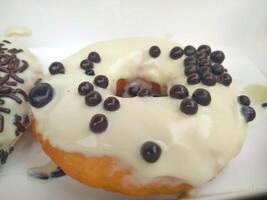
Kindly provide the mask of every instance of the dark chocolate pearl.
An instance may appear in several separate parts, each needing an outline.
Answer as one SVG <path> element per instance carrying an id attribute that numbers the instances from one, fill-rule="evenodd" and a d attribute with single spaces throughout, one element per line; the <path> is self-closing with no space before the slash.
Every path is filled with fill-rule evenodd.
<path id="1" fill-rule="evenodd" d="M 59 74 L 63 74 L 65 73 L 65 69 L 63 64 L 59 62 L 53 62 L 49 67 L 49 71 L 51 75 Z"/>
<path id="2" fill-rule="evenodd" d="M 221 51 L 215 51 L 210 54 L 210 58 L 213 62 L 221 64 L 219 63 L 222 63 L 224 61 L 225 57 L 224 53 Z"/>
<path id="3" fill-rule="evenodd" d="M 81 60 L 80 67 L 81 68 L 85 70 L 89 70 L 93 68 L 94 66 L 93 62 L 89 61 L 88 59 L 84 59 L 82 62 Z"/>
<path id="4" fill-rule="evenodd" d="M 201 52 L 197 51 L 195 54 L 195 57 L 199 60 L 204 59 L 208 59 L 208 55 L 210 55 L 206 52 L 202 51 Z"/>
<path id="5" fill-rule="evenodd" d="M 200 52 L 204 52 L 208 54 L 210 54 L 211 50 L 211 48 L 207 45 L 200 45 L 197 50 Z"/>
<path id="6" fill-rule="evenodd" d="M 83 96 L 84 96 L 90 92 L 94 90 L 94 86 L 89 82 L 87 81 L 83 81 L 85 82 L 80 83 L 78 87 L 78 93 Z"/>
<path id="7" fill-rule="evenodd" d="M 105 109 L 109 111 L 115 111 L 119 109 L 120 107 L 120 103 L 118 99 L 114 97 L 107 97 L 109 98 L 105 99 L 104 104 L 103 104 Z"/>
<path id="8" fill-rule="evenodd" d="M 87 69 L 85 72 L 86 75 L 90 76 L 94 76 L 95 74 L 94 70 L 92 69 Z"/>
<path id="9" fill-rule="evenodd" d="M 222 84 L 226 86 L 229 86 L 230 85 L 232 81 L 232 77 L 229 75 L 231 74 L 225 73 L 223 74 L 219 77 L 219 82 Z"/>
<path id="10" fill-rule="evenodd" d="M 94 84 L 99 87 L 103 88 L 107 88 L 107 87 L 109 83 L 109 81 L 107 77 L 103 75 L 97 75 L 94 80 Z"/>
<path id="11" fill-rule="evenodd" d="M 196 102 L 189 98 L 185 98 L 185 100 L 184 98 L 180 104 L 180 110 L 184 113 L 190 115 L 192 115 L 196 113 L 198 109 L 198 104 Z"/>
<path id="12" fill-rule="evenodd" d="M 256 117 L 256 113 L 254 109 L 252 107 L 248 106 L 243 106 L 241 110 L 242 113 L 245 118 L 246 122 L 250 122 L 251 121 Z"/>
<path id="13" fill-rule="evenodd" d="M 91 131 L 98 134 L 98 133 L 102 133 L 103 132 L 107 129 L 108 125 L 108 121 L 105 115 L 103 114 L 96 114 L 91 118 L 90 122 L 89 126 L 90 126 Z"/>
<path id="14" fill-rule="evenodd" d="M 170 95 L 172 98 L 181 99 L 188 97 L 189 93 L 187 89 L 184 85 L 178 84 L 174 85 L 173 85 L 170 90 Z"/>
<path id="15" fill-rule="evenodd" d="M 193 73 L 197 73 L 198 71 L 198 67 L 195 65 L 190 65 L 186 66 L 184 70 L 184 74 L 187 76 Z"/>
<path id="16" fill-rule="evenodd" d="M 137 95 L 140 90 L 140 86 L 138 85 L 134 85 L 128 88 L 128 94 L 132 97 L 138 96 Z"/>
<path id="17" fill-rule="evenodd" d="M 185 47 L 184 50 L 184 54 L 187 56 L 191 56 L 195 54 L 196 52 L 196 51 L 195 47 L 194 47 L 190 45 L 189 45 Z"/>
<path id="18" fill-rule="evenodd" d="M 47 104 L 52 100 L 53 96 L 53 89 L 51 85 L 47 83 L 40 83 L 36 85 L 35 85 L 31 90 L 29 94 L 29 99 L 30 103 L 33 107 L 40 108 L 46 105 Z"/>
<path id="19" fill-rule="evenodd" d="M 200 77 L 198 73 L 192 73 L 194 74 L 190 74 L 187 78 L 187 83 L 191 85 L 198 84 L 200 81 Z"/>
<path id="20" fill-rule="evenodd" d="M 201 76 L 205 74 L 206 73 L 210 73 L 211 71 L 210 67 L 208 66 L 204 66 L 200 68 L 199 69 L 198 71 Z"/>
<path id="21" fill-rule="evenodd" d="M 250 104 L 250 100 L 248 96 L 242 95 L 238 97 L 238 102 L 242 105 L 249 106 Z"/>
<path id="22" fill-rule="evenodd" d="M 189 65 L 193 65 L 191 64 L 196 65 L 197 63 L 197 59 L 193 56 L 188 56 L 190 57 L 186 57 L 184 60 L 184 65 L 185 67 Z"/>
<path id="23" fill-rule="evenodd" d="M 224 67 L 220 64 L 213 64 L 211 67 L 212 73 L 216 75 L 221 75 L 224 71 Z"/>
<path id="24" fill-rule="evenodd" d="M 149 55 L 154 58 L 158 57 L 160 55 L 161 51 L 159 47 L 157 46 L 151 46 L 149 50 Z"/>
<path id="25" fill-rule="evenodd" d="M 146 88 L 143 88 L 145 89 L 141 89 L 138 93 L 139 98 L 140 97 L 151 96 L 152 93 L 150 92 L 152 91 Z"/>
<path id="26" fill-rule="evenodd" d="M 202 59 L 199 59 L 198 61 L 199 67 L 207 66 L 211 66 L 211 61 L 208 59 L 204 59 L 206 58 Z"/>
<path id="27" fill-rule="evenodd" d="M 211 73 L 207 73 L 203 74 L 203 75 L 201 79 L 201 81 L 204 85 L 211 86 L 212 86 L 216 84 L 216 77 Z"/>
<path id="28" fill-rule="evenodd" d="M 96 52 L 90 52 L 88 56 L 88 60 L 95 63 L 99 63 L 101 60 L 101 59 L 100 55 Z"/>
<path id="29" fill-rule="evenodd" d="M 102 98 L 99 92 L 95 91 L 93 91 L 89 92 L 87 95 L 86 93 L 85 100 L 86 105 L 91 106 L 95 106 L 99 104 L 102 100 Z"/>
<path id="30" fill-rule="evenodd" d="M 149 163 L 153 163 L 157 161 L 160 157 L 161 155 L 161 151 L 162 151 L 160 146 L 157 143 L 150 141 L 146 142 L 142 145 L 140 152 L 144 160 Z"/>
<path id="31" fill-rule="evenodd" d="M 170 52 L 169 56 L 171 57 L 169 58 L 176 59 L 174 60 L 181 58 L 183 55 L 183 49 L 177 46 L 175 47 L 173 47 Z"/>
<path id="32" fill-rule="evenodd" d="M 192 99 L 199 104 L 203 106 L 205 106 L 209 105 L 211 101 L 211 97 L 209 92 L 207 90 L 200 88 L 201 89 L 197 89 L 193 92 Z"/>

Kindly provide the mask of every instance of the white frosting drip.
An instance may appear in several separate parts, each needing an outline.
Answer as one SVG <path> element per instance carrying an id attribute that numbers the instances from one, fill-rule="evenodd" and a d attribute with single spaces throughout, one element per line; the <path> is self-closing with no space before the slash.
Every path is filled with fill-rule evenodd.
<path id="1" fill-rule="evenodd" d="M 3 106 L 4 107 L 12 109 L 10 110 L 12 111 L 8 114 L 4 113 L 0 113 L 4 116 L 4 131 L 0 133 L 0 149 L 9 147 L 9 145 L 15 143 L 12 141 L 16 141 L 17 136 L 16 138 L 15 132 L 16 128 L 13 123 L 14 123 L 14 118 L 15 114 L 21 115 L 22 116 L 26 114 L 30 116 L 31 116 L 30 107 L 28 103 L 24 101 L 20 104 L 19 104 L 13 100 L 8 98 L 2 98 L 5 102 Z M 16 88 L 20 88 L 24 90 L 24 91 L 28 93 L 30 89 L 31 89 L 37 79 L 42 78 L 42 69 L 39 63 L 33 54 L 30 53 L 24 46 L 20 45 L 19 45 L 8 39 L 11 43 L 12 44 L 3 43 L 6 45 L 3 47 L 10 49 L 15 48 L 19 49 L 23 49 L 23 52 L 17 53 L 16 55 L 18 59 L 27 61 L 29 65 L 29 67 L 22 73 L 17 74 L 20 78 L 24 79 L 24 83 L 22 84 L 18 83 L 18 87 L 17 85 Z M 6 73 L 2 72 L 0 72 L 0 76 L 3 77 Z M 13 81 L 11 77 L 10 79 L 8 80 Z M 23 96 L 18 95 L 21 97 Z"/>
<path id="2" fill-rule="evenodd" d="M 246 123 L 240 112 L 240 107 L 237 101 L 238 92 L 233 83 L 228 87 L 218 84 L 210 88 L 202 84 L 188 85 L 184 74 L 183 59 L 173 60 L 169 58 L 170 49 L 178 44 L 165 39 L 145 38 L 133 38 L 95 43 L 85 48 L 76 54 L 62 61 L 66 69 L 66 73 L 52 76 L 48 75 L 44 82 L 50 83 L 54 89 L 54 98 L 49 104 L 40 109 L 33 108 L 34 115 L 38 122 L 38 130 L 53 146 L 69 152 L 77 152 L 87 155 L 106 155 L 113 156 L 125 163 L 134 167 L 135 173 L 130 179 L 134 181 L 146 181 L 163 176 L 173 177 L 196 186 L 206 182 L 216 176 L 219 172 L 233 157 L 237 155 L 244 141 L 246 134 Z M 114 94 L 117 80 L 121 78 L 132 79 L 141 78 L 167 86 L 168 91 L 173 84 L 178 83 L 185 85 L 188 89 L 191 95 L 196 88 L 204 88 L 210 91 L 212 99 L 210 106 L 199 106 L 198 112 L 192 116 L 186 115 L 179 110 L 180 101 L 169 97 L 149 98 L 119 98 L 121 106 L 116 112 L 109 112 L 103 109 L 103 102 L 96 107 L 87 107 L 84 102 L 84 97 L 78 95 L 77 89 L 80 82 L 87 81 L 93 82 L 94 77 L 85 75 L 83 70 L 79 66 L 80 62 L 85 59 L 90 51 L 97 51 L 101 57 L 101 62 L 94 67 L 96 74 L 103 74 L 109 77 L 110 86 L 106 89 L 95 87 L 101 94 L 103 99 Z M 157 162 L 150 164 L 144 161 L 139 152 L 141 145 L 147 141 L 154 141 L 162 147 L 162 155 Z M 101 112 L 107 116 L 109 124 L 107 130 L 100 134 L 93 134 L 89 128 L 89 122 L 93 115 Z M 148 56 L 148 48 L 153 45 L 158 45 L 161 49 L 161 55 L 155 59 Z"/>

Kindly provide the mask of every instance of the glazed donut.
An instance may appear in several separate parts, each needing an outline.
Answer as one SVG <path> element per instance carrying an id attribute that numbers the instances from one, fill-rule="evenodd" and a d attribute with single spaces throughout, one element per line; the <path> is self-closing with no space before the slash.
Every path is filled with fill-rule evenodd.
<path id="1" fill-rule="evenodd" d="M 30 124 L 31 120 L 30 109 L 28 102 L 28 98 L 27 94 L 33 86 L 36 81 L 42 77 L 42 69 L 36 58 L 24 47 L 13 42 L 6 40 L 1 40 L 0 45 L 0 165 L 6 163 L 7 158 L 14 148 L 14 146 L 17 141 L 22 135 Z"/>
<path id="2" fill-rule="evenodd" d="M 231 159 L 237 155 L 245 140 L 247 123 L 255 118 L 255 113 L 247 96 L 240 96 L 230 75 L 222 64 L 225 57 L 223 51 L 212 51 L 208 45 L 202 45 L 196 49 L 192 46 L 187 46 L 183 48 L 179 44 L 165 39 L 153 38 L 129 38 L 96 43 L 89 46 L 60 62 L 55 62 L 50 65 L 49 70 L 50 74 L 30 91 L 29 97 L 34 117 L 33 131 L 40 142 L 44 150 L 56 164 L 60 166 L 66 174 L 85 184 L 131 195 L 144 195 L 167 194 L 184 191 L 192 187 L 196 187 L 213 179 Z"/>

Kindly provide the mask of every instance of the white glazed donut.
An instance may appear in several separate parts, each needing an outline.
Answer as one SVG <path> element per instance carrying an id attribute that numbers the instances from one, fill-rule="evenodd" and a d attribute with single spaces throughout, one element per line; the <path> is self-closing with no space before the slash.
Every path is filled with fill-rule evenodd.
<path id="1" fill-rule="evenodd" d="M 182 49 L 177 43 L 164 39 L 154 38 L 130 38 L 96 43 L 89 46 L 59 63 L 53 63 L 50 67 L 50 74 L 38 85 L 33 88 L 29 96 L 32 106 L 33 114 L 36 121 L 34 130 L 48 155 L 69 175 L 84 183 L 114 191 L 135 195 L 143 195 L 175 192 L 175 187 L 183 183 L 196 187 L 214 178 L 230 160 L 238 154 L 246 136 L 247 121 L 251 121 L 255 116 L 255 111 L 249 105 L 247 96 L 238 97 L 239 94 L 231 77 L 220 64 L 224 59 L 224 54 L 220 51 L 210 52 L 210 47 L 203 45 L 196 50 L 193 46 L 188 46 Z M 84 156 L 84 163 L 87 158 L 110 157 L 119 162 L 109 170 L 111 175 L 126 166 L 130 166 L 131 172 L 121 179 L 117 186 L 107 177 L 97 176 L 97 169 L 91 169 L 95 176 L 89 176 L 81 166 L 87 166 L 69 159 L 78 155 Z M 159 185 L 165 190 L 155 189 L 154 185 Z M 44 94 L 40 94 L 39 90 L 45 90 Z M 65 155 L 64 160 L 58 155 Z M 99 171 L 104 166 L 99 166 Z"/>
<path id="2" fill-rule="evenodd" d="M 0 165 L 5 163 L 7 159 L 8 155 L 13 149 L 16 142 L 21 136 L 25 131 L 30 124 L 31 119 L 30 108 L 27 95 L 29 91 L 32 87 L 36 81 L 42 77 L 42 70 L 40 65 L 36 59 L 25 47 L 16 44 L 8 40 L 2 40 L 0 44 L 0 114 Z"/>

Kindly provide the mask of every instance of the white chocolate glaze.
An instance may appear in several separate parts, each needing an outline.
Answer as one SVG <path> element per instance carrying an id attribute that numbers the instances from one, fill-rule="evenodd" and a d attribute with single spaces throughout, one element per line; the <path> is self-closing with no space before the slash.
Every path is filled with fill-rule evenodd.
<path id="1" fill-rule="evenodd" d="M 15 114 L 22 116 L 25 115 L 31 116 L 30 107 L 28 103 L 24 101 L 21 95 L 17 95 L 23 100 L 21 104 L 19 104 L 13 100 L 8 98 L 2 98 L 5 102 L 2 106 L 11 109 L 11 112 L 8 114 L 0 112 L 4 117 L 4 130 L 0 134 L 0 149 L 8 150 L 10 146 L 14 145 L 14 141 L 18 141 L 18 137 L 15 134 L 16 128 L 13 123 L 14 123 L 14 118 Z M 16 74 L 24 80 L 24 84 L 18 83 L 18 85 L 12 88 L 19 88 L 23 89 L 27 94 L 37 80 L 42 77 L 42 69 L 39 63 L 33 54 L 28 51 L 24 46 L 17 44 L 12 41 L 8 39 L 11 43 L 0 42 L 5 45 L 2 47 L 10 49 L 14 48 L 23 50 L 24 51 L 16 54 L 16 55 L 20 62 L 23 60 L 28 62 L 28 68 L 24 72 Z M 3 77 L 6 73 L 0 71 L 0 77 Z M 15 81 L 11 78 L 9 78 L 9 81 Z"/>
<path id="2" fill-rule="evenodd" d="M 52 101 L 43 108 L 32 108 L 34 116 L 38 120 L 37 129 L 53 146 L 68 152 L 77 152 L 87 155 L 105 155 L 112 156 L 134 168 L 135 172 L 133 176 L 128 178 L 133 181 L 141 183 L 160 177 L 172 177 L 184 182 L 197 186 L 214 178 L 229 161 L 238 154 L 246 136 L 246 123 L 241 113 L 236 97 L 240 95 L 233 82 L 229 88 L 218 83 L 212 87 L 201 84 L 193 85 L 188 85 L 184 74 L 183 59 L 173 60 L 169 58 L 169 52 L 177 43 L 164 39 L 154 38 L 133 38 L 94 43 L 62 61 L 66 70 L 66 74 L 48 75 L 43 81 L 50 83 L 54 89 L 54 96 Z M 95 86 L 95 89 L 101 93 L 103 100 L 108 96 L 113 96 L 115 92 L 117 79 L 124 78 L 130 80 L 140 78 L 166 86 L 168 91 L 173 84 L 177 83 L 185 85 L 188 89 L 191 95 L 196 88 L 204 88 L 210 91 L 212 100 L 209 106 L 199 106 L 197 114 L 190 116 L 183 113 L 178 109 L 181 101 L 168 96 L 155 98 L 151 97 L 118 98 L 121 105 L 120 109 L 114 112 L 110 112 L 103 109 L 103 101 L 98 106 L 92 107 L 85 106 L 84 98 L 77 93 L 78 84 L 84 81 L 93 82 L 94 76 L 86 76 L 80 66 L 80 62 L 88 56 L 91 51 L 99 52 L 102 61 L 94 66 L 95 74 L 103 74 L 108 77 L 110 83 L 107 89 L 102 89 Z M 153 141 L 161 145 L 162 153 L 160 159 L 153 164 L 145 162 L 140 154 L 140 147 L 147 141 Z M 100 134 L 93 134 L 89 128 L 89 122 L 93 115 L 101 112 L 106 115 L 109 123 L 106 131 Z M 153 45 L 159 45 L 162 54 L 157 58 L 151 58 L 148 53 L 148 49 Z"/>

